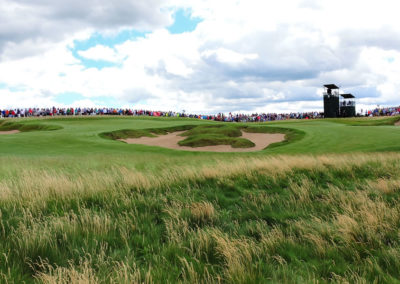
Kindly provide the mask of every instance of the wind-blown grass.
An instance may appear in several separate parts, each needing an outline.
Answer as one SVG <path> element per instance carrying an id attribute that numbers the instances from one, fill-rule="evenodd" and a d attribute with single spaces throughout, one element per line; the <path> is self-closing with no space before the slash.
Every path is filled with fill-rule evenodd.
<path id="1" fill-rule="evenodd" d="M 14 165 L 0 181 L 0 272 L 2 282 L 87 283 L 122 283 L 233 282 L 237 283 L 272 282 L 393 282 L 400 277 L 399 243 L 400 202 L 400 155 L 396 153 L 374 154 L 307 156 L 283 156 L 214 160 L 202 165 L 189 164 L 184 167 L 166 159 L 159 171 L 140 171 L 122 166 L 100 167 L 84 172 L 70 172 L 53 159 L 43 158 L 36 162 L 44 167 L 14 171 L 25 162 L 25 158 L 13 158 Z M 11 160 L 0 157 L 1 164 Z M 80 159 L 75 158 L 73 162 L 79 165 Z"/>

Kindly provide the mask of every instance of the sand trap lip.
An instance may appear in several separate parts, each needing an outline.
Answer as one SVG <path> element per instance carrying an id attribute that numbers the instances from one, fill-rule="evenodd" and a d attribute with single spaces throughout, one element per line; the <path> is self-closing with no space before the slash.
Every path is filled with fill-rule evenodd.
<path id="1" fill-rule="evenodd" d="M 9 131 L 0 131 L 0 135 L 4 135 L 13 134 L 20 133 L 20 131 L 18 130 L 13 130 Z"/>
<path id="2" fill-rule="evenodd" d="M 162 135 L 155 137 L 147 137 L 135 138 L 121 139 L 119 140 L 131 144 L 138 144 L 150 146 L 155 146 L 178 150 L 193 151 L 225 152 L 248 152 L 259 151 L 265 149 L 269 144 L 280 142 L 285 140 L 285 134 L 256 133 L 242 132 L 242 138 L 245 138 L 251 141 L 255 144 L 255 147 L 247 148 L 233 148 L 229 145 L 220 145 L 212 146 L 196 147 L 194 148 L 186 146 L 179 146 L 178 142 L 185 139 L 187 137 L 178 136 L 185 131 L 181 131 L 179 132 L 170 133 L 166 135 Z"/>

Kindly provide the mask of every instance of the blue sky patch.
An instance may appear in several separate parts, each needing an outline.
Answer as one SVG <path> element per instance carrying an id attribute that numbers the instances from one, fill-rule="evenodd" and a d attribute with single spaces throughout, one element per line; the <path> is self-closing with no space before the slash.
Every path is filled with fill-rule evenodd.
<path id="1" fill-rule="evenodd" d="M 94 97 L 87 98 L 78 93 L 70 92 L 72 93 L 63 93 L 58 95 L 55 99 L 56 102 L 61 104 L 68 105 L 73 105 L 77 107 L 86 107 L 83 105 L 76 105 L 77 102 L 80 101 L 89 99 L 91 101 L 95 104 L 100 106 L 111 107 L 117 107 L 119 106 L 118 102 L 115 98 L 102 96 Z"/>
<path id="2" fill-rule="evenodd" d="M 61 93 L 63 94 L 59 94 L 55 99 L 55 101 L 62 104 L 66 104 L 67 105 L 72 104 L 76 101 L 87 99 L 81 95 L 77 93 Z"/>
<path id="3" fill-rule="evenodd" d="M 174 22 L 168 29 L 171 34 L 178 34 L 186 32 L 190 32 L 194 31 L 199 23 L 203 20 L 199 18 L 193 18 L 191 15 L 191 11 L 186 9 L 180 9 L 175 12 L 174 17 Z"/>
<path id="4" fill-rule="evenodd" d="M 387 57 L 387 62 L 392 63 L 396 60 L 394 59 L 396 58 L 390 57 L 388 59 Z"/>
<path id="5" fill-rule="evenodd" d="M 21 92 L 23 92 L 27 90 L 27 88 L 25 86 L 19 85 L 12 86 L 5 83 L 0 82 L 0 89 L 5 90 L 7 90 L 14 93 Z"/>
<path id="6" fill-rule="evenodd" d="M 110 47 L 114 47 L 115 45 L 124 43 L 128 40 L 134 40 L 145 37 L 150 32 L 139 32 L 135 30 L 124 30 L 119 33 L 115 35 L 111 35 L 107 36 L 96 32 L 96 33 L 92 34 L 90 38 L 86 40 L 81 41 L 75 40 L 74 43 L 74 51 L 86 50 L 97 45 L 102 45 Z"/>
<path id="7" fill-rule="evenodd" d="M 90 99 L 95 103 L 95 104 L 106 107 L 112 107 L 117 108 L 115 107 L 120 107 L 120 102 L 116 99 L 110 96 L 108 97 L 100 96 L 102 97 L 95 97 Z"/>
<path id="8" fill-rule="evenodd" d="M 152 32 L 142 32 L 132 29 L 126 29 L 115 35 L 104 35 L 97 32 L 91 35 L 89 39 L 78 41 L 80 40 L 74 40 L 74 47 L 70 49 L 74 57 L 80 60 L 82 64 L 85 68 L 94 68 L 101 69 L 109 67 L 117 67 L 121 64 L 105 61 L 107 60 L 93 60 L 87 59 L 79 55 L 79 51 L 84 51 L 96 46 L 97 45 L 103 45 L 112 48 L 116 45 L 121 44 L 129 40 L 136 40 L 144 37 Z M 176 34 L 193 31 L 202 20 L 201 18 L 192 18 L 190 9 L 178 9 L 174 14 L 174 23 L 168 27 L 168 31 L 172 34 Z"/>
<path id="9" fill-rule="evenodd" d="M 85 67 L 86 68 L 94 68 L 101 69 L 109 67 L 115 67 L 120 64 L 110 62 L 103 60 L 92 60 L 81 57 L 78 52 L 87 50 L 97 45 L 101 45 L 113 48 L 116 45 L 121 44 L 129 40 L 134 40 L 145 37 L 148 32 L 140 32 L 133 30 L 124 30 L 119 33 L 115 35 L 106 36 L 99 33 L 94 33 L 89 39 L 81 41 L 75 40 L 74 43 L 74 47 L 70 49 L 74 57 L 80 60 Z"/>
<path id="10" fill-rule="evenodd" d="M 120 66 L 120 64 L 116 63 L 109 62 L 104 60 L 92 60 L 84 58 L 77 54 L 77 55 L 74 54 L 75 57 L 81 61 L 82 65 L 84 65 L 85 68 L 95 68 L 100 70 L 104 68 L 115 67 Z"/>

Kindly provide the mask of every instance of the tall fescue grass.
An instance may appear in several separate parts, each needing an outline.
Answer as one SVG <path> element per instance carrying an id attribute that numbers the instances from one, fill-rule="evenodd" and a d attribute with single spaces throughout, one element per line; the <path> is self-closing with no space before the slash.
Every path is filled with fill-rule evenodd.
<path id="1" fill-rule="evenodd" d="M 46 158 L 35 160 L 36 167 L 28 166 L 26 158 L 0 159 L 0 163 L 9 163 L 9 167 L 1 166 L 0 197 L 0 282 L 9 283 L 150 283 L 251 283 L 259 282 L 312 283 L 336 282 L 341 283 L 394 283 L 400 279 L 400 154 L 392 153 L 370 154 L 308 156 L 282 156 L 213 160 L 202 163 L 174 164 L 175 159 L 161 161 L 157 169 L 139 169 L 125 165 L 103 167 L 95 166 L 88 171 L 67 171 L 68 163 L 60 165 L 59 161 Z"/>

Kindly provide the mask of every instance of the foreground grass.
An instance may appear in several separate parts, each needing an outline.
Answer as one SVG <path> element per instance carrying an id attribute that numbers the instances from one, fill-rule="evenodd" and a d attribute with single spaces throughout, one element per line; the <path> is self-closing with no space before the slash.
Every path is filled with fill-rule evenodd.
<path id="1" fill-rule="evenodd" d="M 305 156 L 287 156 L 211 159 L 201 164 L 175 165 L 173 157 L 160 160 L 158 169 L 139 170 L 116 164 L 105 167 L 93 167 L 87 172 L 70 170 L 69 164 L 85 164 L 84 159 L 71 158 L 64 164 L 57 159 L 41 158 L 35 160 L 37 167 L 27 167 L 28 158 L 0 158 L 2 177 L 0 181 L 0 282 L 53 283 L 176 283 L 225 282 L 229 283 L 280 282 L 292 283 L 315 282 L 396 282 L 400 277 L 400 178 L 400 153 L 373 154 Z"/>

